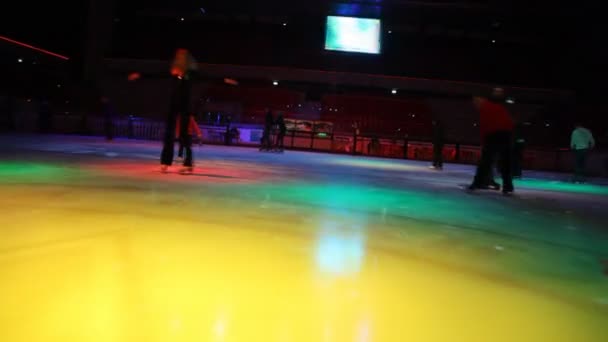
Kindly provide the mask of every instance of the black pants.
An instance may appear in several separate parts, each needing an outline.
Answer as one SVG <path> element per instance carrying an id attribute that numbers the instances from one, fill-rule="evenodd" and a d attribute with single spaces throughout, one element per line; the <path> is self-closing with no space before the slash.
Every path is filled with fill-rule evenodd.
<path id="1" fill-rule="evenodd" d="M 171 166 L 173 162 L 174 154 L 175 131 L 176 119 L 176 114 L 170 114 L 166 122 L 164 135 L 163 140 L 163 148 L 161 154 L 161 165 Z"/>
<path id="2" fill-rule="evenodd" d="M 443 166 L 443 144 L 438 143 L 434 143 L 433 146 L 433 166 L 437 167 L 438 168 L 442 168 Z"/>
<path id="3" fill-rule="evenodd" d="M 183 146 L 185 153 L 185 157 L 183 162 L 183 166 L 188 167 L 192 167 L 193 165 L 192 139 L 191 135 L 186 134 L 184 135 L 180 135 L 180 145 Z"/>
<path id="4" fill-rule="evenodd" d="M 184 154 L 184 146 L 181 139 L 179 139 L 178 153 L 178 157 L 183 158 Z"/>
<path id="5" fill-rule="evenodd" d="M 489 179 L 492 166 L 498 157 L 501 159 L 500 167 L 503 183 L 503 189 L 507 191 L 513 191 L 512 172 L 512 165 L 511 161 L 512 157 L 511 138 L 511 132 L 507 131 L 501 131 L 489 134 L 484 138 L 481 159 L 479 163 L 473 184 L 476 187 L 482 187 L 485 182 Z"/>
<path id="6" fill-rule="evenodd" d="M 575 150 L 575 168 L 574 181 L 585 181 L 586 165 L 587 157 L 588 153 L 588 149 L 578 149 L 580 150 Z"/>
<path id="7" fill-rule="evenodd" d="M 277 134 L 276 142 L 275 147 L 282 150 L 283 148 L 284 150 L 284 141 L 285 133 L 279 132 L 279 134 Z"/>
<path id="8" fill-rule="evenodd" d="M 265 128 L 263 132 L 263 134 L 261 144 L 261 150 L 270 150 L 272 147 L 271 135 L 271 131 L 269 128 Z"/>
<path id="9" fill-rule="evenodd" d="M 517 143 L 517 142 L 514 144 L 513 151 L 512 168 L 514 177 L 521 177 L 522 175 L 522 170 L 524 151 L 524 144 L 522 143 Z"/>
<path id="10" fill-rule="evenodd" d="M 192 167 L 193 165 L 192 141 L 192 137 L 189 133 L 188 130 L 190 119 L 188 115 L 181 115 L 180 118 L 180 125 L 179 144 L 181 149 L 182 147 L 185 151 L 185 157 L 183 162 L 183 166 L 188 167 Z"/>

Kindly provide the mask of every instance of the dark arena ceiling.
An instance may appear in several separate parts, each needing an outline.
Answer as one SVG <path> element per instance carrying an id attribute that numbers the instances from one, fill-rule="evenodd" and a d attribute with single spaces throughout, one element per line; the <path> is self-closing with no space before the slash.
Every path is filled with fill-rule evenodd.
<path id="1" fill-rule="evenodd" d="M 257 1 L 241 0 L 144 0 L 114 1 L 111 22 L 112 40 L 105 57 L 168 60 L 175 47 L 188 47 L 202 63 L 272 66 L 370 73 L 466 81 L 499 83 L 525 86 L 576 89 L 583 87 L 593 89 L 594 80 L 607 57 L 602 28 L 605 22 L 589 4 L 562 3 L 553 1 L 435 0 L 408 1 L 404 0 L 331 1 L 311 0 L 284 1 L 274 0 Z M 97 0 L 85 1 L 65 0 L 62 4 L 45 2 L 33 6 L 28 2 L 14 4 L 15 10 L 3 11 L 1 34 L 29 42 L 68 56 L 81 56 L 87 35 L 87 23 L 98 14 L 87 10 Z M 326 16 L 332 14 L 380 18 L 382 22 L 382 53 L 377 56 L 326 52 L 323 48 Z"/>

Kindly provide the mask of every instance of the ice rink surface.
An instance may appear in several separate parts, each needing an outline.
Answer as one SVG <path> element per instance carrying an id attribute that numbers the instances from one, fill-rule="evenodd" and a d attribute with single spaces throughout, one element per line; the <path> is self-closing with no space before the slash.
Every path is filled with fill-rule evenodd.
<path id="1" fill-rule="evenodd" d="M 595 178 L 585 185 L 568 184 L 569 175 L 526 171 L 512 198 L 488 190 L 469 194 L 461 189 L 472 181 L 474 167 L 448 164 L 443 172 L 429 170 L 426 162 L 370 158 L 305 152 L 263 153 L 251 148 L 210 146 L 195 147 L 195 169 L 193 175 L 178 175 L 179 165 L 168 174 L 159 173 L 160 142 L 120 140 L 108 143 L 99 138 L 68 136 L 0 136 L 0 304 L 0 339 L 4 341 L 581 341 L 606 341 L 608 330 L 608 180 Z"/>

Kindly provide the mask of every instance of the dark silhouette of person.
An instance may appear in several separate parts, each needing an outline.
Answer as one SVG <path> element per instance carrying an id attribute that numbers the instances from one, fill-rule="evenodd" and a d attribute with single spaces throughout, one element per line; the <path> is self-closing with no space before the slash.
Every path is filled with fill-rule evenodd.
<path id="1" fill-rule="evenodd" d="M 224 138 L 225 141 L 224 142 L 227 146 L 231 145 L 232 140 L 231 129 L 231 118 L 232 117 L 228 116 L 226 118 L 226 128 Z"/>
<path id="2" fill-rule="evenodd" d="M 595 140 L 591 131 L 579 123 L 577 123 L 574 130 L 571 135 L 571 148 L 575 153 L 575 170 L 573 182 L 578 183 L 584 183 L 586 180 L 586 162 L 589 151 L 595 147 Z"/>
<path id="3" fill-rule="evenodd" d="M 274 123 L 274 119 L 271 110 L 267 110 L 266 117 L 265 115 L 265 120 L 263 134 L 261 144 L 260 151 L 270 151 L 272 148 L 271 134 Z"/>
<path id="4" fill-rule="evenodd" d="M 283 152 L 284 150 L 284 139 L 287 130 L 283 115 L 279 114 L 277 119 L 276 124 L 278 127 L 278 132 L 276 140 L 275 148 L 279 151 Z"/>
<path id="5" fill-rule="evenodd" d="M 431 168 L 437 170 L 443 170 L 443 150 L 445 139 L 445 134 L 444 127 L 442 122 L 438 120 L 433 120 L 433 163 Z"/>
<path id="6" fill-rule="evenodd" d="M 356 121 L 352 123 L 353 133 L 353 141 L 352 154 L 355 155 L 357 154 L 357 139 L 360 133 L 359 123 Z"/>
<path id="7" fill-rule="evenodd" d="M 526 141 L 524 136 L 523 127 L 522 123 L 518 123 L 515 127 L 514 133 L 513 152 L 512 169 L 513 167 L 513 178 L 521 178 L 522 176 L 523 161 L 524 157 L 524 152 Z"/>
<path id="8" fill-rule="evenodd" d="M 504 194 L 511 194 L 514 190 L 512 179 L 512 167 L 511 163 L 512 155 L 512 136 L 514 125 L 513 120 L 509 112 L 503 104 L 504 98 L 504 90 L 501 88 L 494 88 L 489 99 L 478 97 L 474 97 L 474 102 L 480 114 L 480 126 L 482 146 L 481 160 L 480 160 L 473 183 L 469 186 L 469 190 L 474 190 L 483 188 L 483 183 L 487 181 L 490 176 L 492 166 L 498 157 L 500 158 L 500 170 L 503 182 L 502 186 Z"/>
<path id="9" fill-rule="evenodd" d="M 175 56 L 171 70 L 172 79 L 173 83 L 170 108 L 165 125 L 165 132 L 163 142 L 163 148 L 161 154 L 161 171 L 166 172 L 168 168 L 172 165 L 174 156 L 174 147 L 176 127 L 176 122 L 182 139 L 181 143 L 187 151 L 190 150 L 190 155 L 184 159 L 184 167 L 188 170 L 192 170 L 193 164 L 193 160 L 191 152 L 192 139 L 188 132 L 190 114 L 190 101 L 192 82 L 197 67 L 194 59 L 186 49 L 178 49 Z M 178 114 L 181 119 L 177 122 Z"/>

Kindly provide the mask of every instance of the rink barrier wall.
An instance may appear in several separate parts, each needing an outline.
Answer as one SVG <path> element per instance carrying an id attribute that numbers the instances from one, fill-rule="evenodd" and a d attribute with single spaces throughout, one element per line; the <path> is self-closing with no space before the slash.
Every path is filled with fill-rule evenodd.
<path id="1" fill-rule="evenodd" d="M 287 149 L 323 152 L 424 161 L 431 161 L 433 153 L 432 143 L 413 138 L 397 137 L 377 137 L 362 135 L 355 136 L 351 133 L 336 133 L 319 136 L 313 132 L 295 131 L 288 131 L 283 143 Z M 574 161 L 574 154 L 566 149 L 551 149 L 529 148 L 525 150 L 523 169 L 565 172 L 572 172 Z M 105 120 L 101 117 L 66 113 L 53 115 L 51 132 L 61 134 L 79 134 L 99 136 L 105 136 Z M 207 144 L 226 144 L 259 147 L 263 130 L 261 126 L 233 124 L 230 128 L 238 128 L 239 134 L 226 141 L 226 127 L 200 125 L 203 136 L 203 142 Z M 112 129 L 115 136 L 133 139 L 161 140 L 164 132 L 164 123 L 147 119 L 131 116 L 124 118 L 113 119 Z M 480 147 L 472 145 L 446 144 L 442 150 L 445 163 L 477 164 L 480 156 Z M 591 175 L 600 176 L 608 176 L 608 152 L 593 151 L 590 155 L 588 162 L 588 170 Z M 29 113 L 16 116 L 15 129 L 19 132 L 37 132 L 37 115 Z"/>

